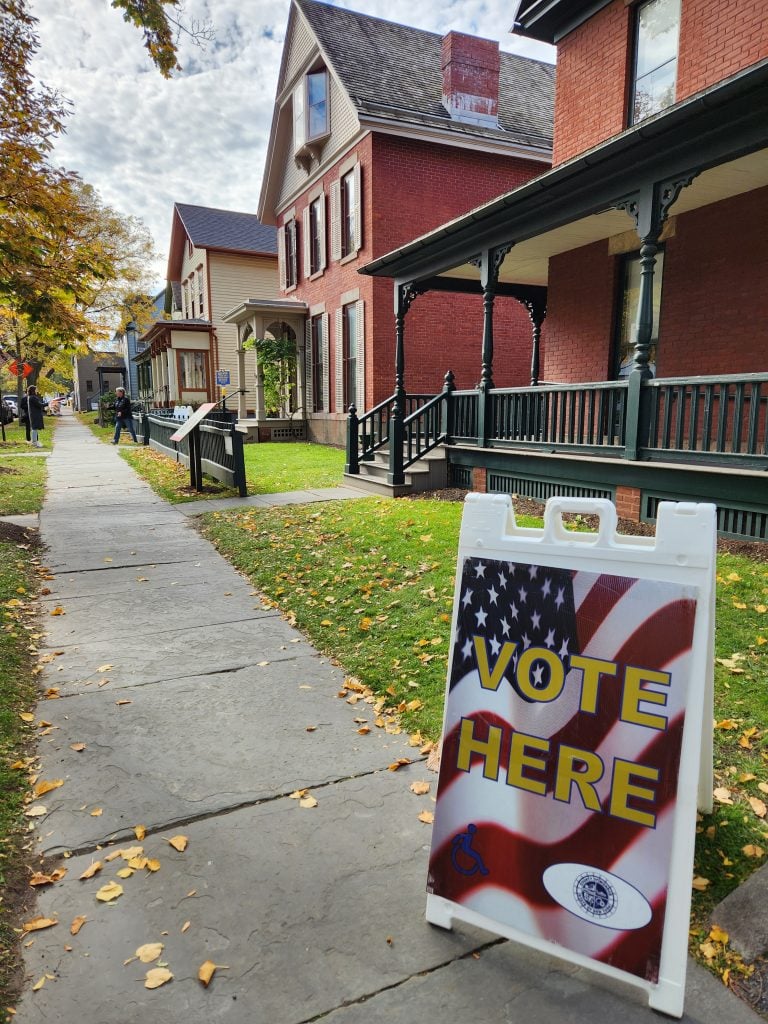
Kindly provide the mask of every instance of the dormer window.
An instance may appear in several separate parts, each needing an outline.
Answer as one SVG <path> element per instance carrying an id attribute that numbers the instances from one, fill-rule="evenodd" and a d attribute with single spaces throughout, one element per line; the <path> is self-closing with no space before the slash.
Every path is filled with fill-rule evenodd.
<path id="1" fill-rule="evenodd" d="M 635 124 L 673 104 L 675 100 L 680 18 L 680 0 L 649 0 L 637 7 L 636 18 L 634 77 L 632 100 L 631 123 Z"/>
<path id="2" fill-rule="evenodd" d="M 307 95 L 307 137 L 310 141 L 328 134 L 328 78 L 326 69 L 310 72 L 306 77 Z"/>
<path id="3" fill-rule="evenodd" d="M 314 144 L 327 136 L 329 132 L 328 71 L 324 68 L 308 72 L 293 91 L 292 101 L 293 109 L 294 155 L 298 157 L 310 154 Z"/>

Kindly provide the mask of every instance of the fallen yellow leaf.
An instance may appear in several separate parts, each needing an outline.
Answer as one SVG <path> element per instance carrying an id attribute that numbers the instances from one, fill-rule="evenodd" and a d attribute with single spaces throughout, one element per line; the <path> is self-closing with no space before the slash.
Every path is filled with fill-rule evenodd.
<path id="1" fill-rule="evenodd" d="M 25 810 L 24 814 L 28 817 L 41 817 L 47 814 L 47 809 L 44 805 L 36 804 Z"/>
<path id="2" fill-rule="evenodd" d="M 113 881 L 111 881 L 100 888 L 96 895 L 97 900 L 104 902 L 111 902 L 120 897 L 124 891 L 121 885 Z"/>
<path id="3" fill-rule="evenodd" d="M 393 772 L 398 771 L 402 767 L 408 765 L 412 763 L 410 759 L 402 757 L 392 764 L 388 765 L 388 770 Z"/>
<path id="4" fill-rule="evenodd" d="M 755 797 L 749 797 L 748 801 L 752 809 L 757 816 L 761 818 L 765 817 L 768 809 L 765 802 Z"/>
<path id="5" fill-rule="evenodd" d="M 715 726 L 716 729 L 727 730 L 732 730 L 738 728 L 738 723 L 733 719 L 725 719 L 721 721 L 716 723 Z"/>
<path id="6" fill-rule="evenodd" d="M 80 880 L 90 879 L 99 871 L 102 869 L 102 861 L 96 861 L 89 866 L 79 877 Z"/>
<path id="7" fill-rule="evenodd" d="M 758 789 L 762 792 L 768 794 L 768 783 L 763 782 L 759 782 L 761 783 L 758 783 Z"/>
<path id="8" fill-rule="evenodd" d="M 313 796 L 309 795 L 299 800 L 299 805 L 301 808 L 310 809 L 318 806 L 318 802 Z"/>
<path id="9" fill-rule="evenodd" d="M 706 942 L 699 945 L 699 949 L 706 959 L 710 960 L 714 958 L 718 951 L 716 946 L 715 946 L 710 942 Z"/>
<path id="10" fill-rule="evenodd" d="M 693 879 L 692 883 L 692 887 L 698 891 L 705 891 L 710 884 L 710 880 L 702 877 L 698 876 Z"/>
<path id="11" fill-rule="evenodd" d="M 409 787 L 410 791 L 419 796 L 429 793 L 430 789 L 430 783 L 425 781 L 415 781 Z"/>
<path id="12" fill-rule="evenodd" d="M 33 787 L 33 793 L 35 797 L 39 797 L 64 785 L 64 779 L 55 779 L 53 780 L 42 780 Z"/>
<path id="13" fill-rule="evenodd" d="M 149 963 L 159 958 L 164 948 L 164 944 L 160 942 L 148 943 L 141 946 L 135 951 L 135 956 L 143 963 Z"/>
<path id="14" fill-rule="evenodd" d="M 191 922 L 187 919 L 182 926 L 181 931 L 182 934 L 186 932 L 189 928 L 191 926 Z"/>
<path id="15" fill-rule="evenodd" d="M 431 824 L 434 822 L 434 813 L 426 810 L 419 813 L 418 820 L 424 823 Z"/>
<path id="16" fill-rule="evenodd" d="M 200 967 L 198 971 L 198 978 L 202 983 L 207 988 L 216 970 L 216 965 L 208 959 Z"/>
<path id="17" fill-rule="evenodd" d="M 27 712 L 19 713 L 19 717 L 22 721 L 30 723 L 34 721 L 34 714 Z"/>
<path id="18" fill-rule="evenodd" d="M 151 872 L 155 872 L 160 870 L 161 865 L 159 860 L 150 858 L 146 862 L 146 868 Z"/>
<path id="19" fill-rule="evenodd" d="M 141 840 L 145 839 L 146 833 L 146 827 L 142 825 L 138 825 L 134 827 L 134 832 L 136 839 Z"/>
<path id="20" fill-rule="evenodd" d="M 188 837 L 184 835 L 177 835 L 167 840 L 167 841 L 173 848 L 180 852 L 184 852 L 188 844 Z"/>
<path id="21" fill-rule="evenodd" d="M 127 878 L 131 877 L 134 873 L 134 869 L 129 867 L 125 867 L 118 870 L 116 875 L 121 878 Z"/>
<path id="22" fill-rule="evenodd" d="M 103 813 L 103 809 L 101 808 L 95 808 L 90 812 L 90 816 L 98 817 L 102 815 Z"/>
<path id="23" fill-rule="evenodd" d="M 82 742 L 78 742 L 70 745 L 70 749 L 77 752 L 81 752 L 86 748 L 86 744 Z"/>
<path id="24" fill-rule="evenodd" d="M 22 930 L 26 933 L 34 931 L 46 929 L 54 926 L 58 924 L 58 920 L 41 916 L 38 916 L 22 924 Z"/>
<path id="25" fill-rule="evenodd" d="M 66 614 L 62 606 L 58 606 L 51 610 L 49 614 L 52 616 L 60 616 Z"/>
<path id="26" fill-rule="evenodd" d="M 747 844 L 742 848 L 742 852 L 748 857 L 753 858 L 761 858 L 764 854 L 764 849 L 758 845 L 754 844 Z"/>
<path id="27" fill-rule="evenodd" d="M 32 987 L 32 991 L 39 991 L 45 983 L 46 977 L 44 974 Z"/>
<path id="28" fill-rule="evenodd" d="M 729 940 L 729 933 L 715 925 L 710 929 L 709 938 L 715 942 L 718 942 L 723 944 L 727 944 Z"/>
<path id="29" fill-rule="evenodd" d="M 78 934 L 78 933 L 86 922 L 87 919 L 85 915 L 80 915 L 74 918 L 70 926 L 70 932 L 73 936 Z"/>
<path id="30" fill-rule="evenodd" d="M 716 800 L 720 803 L 733 805 L 733 802 L 730 790 L 724 787 L 719 787 L 715 789 L 713 794 Z"/>
<path id="31" fill-rule="evenodd" d="M 166 968 L 154 968 L 147 972 L 145 983 L 145 988 L 150 989 L 155 989 L 167 983 L 173 978 L 173 974 Z"/>

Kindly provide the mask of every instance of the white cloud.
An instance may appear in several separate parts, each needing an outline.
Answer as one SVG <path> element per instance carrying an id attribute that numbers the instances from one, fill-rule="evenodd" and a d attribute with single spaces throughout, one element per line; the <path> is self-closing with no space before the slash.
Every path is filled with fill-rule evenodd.
<path id="1" fill-rule="evenodd" d="M 73 101 L 74 109 L 53 157 L 100 191 L 105 201 L 122 213 L 140 217 L 151 231 L 160 257 L 156 265 L 158 286 L 163 283 L 173 201 L 256 212 L 289 5 L 288 0 L 187 0 L 186 16 L 214 22 L 215 40 L 202 51 L 182 35 L 178 47 L 183 73 L 165 81 L 146 56 L 140 31 L 125 22 L 106 0 L 33 0 L 33 11 L 39 20 L 40 48 L 33 68 L 40 79 Z M 511 8 L 507 0 L 428 0 L 417 6 L 410 0 L 343 0 L 343 7 L 441 33 L 455 29 L 499 40 L 503 49 L 552 60 L 552 48 L 510 36 Z"/>

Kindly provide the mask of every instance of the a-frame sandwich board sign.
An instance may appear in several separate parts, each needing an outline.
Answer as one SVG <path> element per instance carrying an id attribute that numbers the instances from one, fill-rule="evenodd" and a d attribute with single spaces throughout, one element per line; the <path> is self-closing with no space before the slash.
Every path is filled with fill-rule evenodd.
<path id="1" fill-rule="evenodd" d="M 702 809 L 712 809 L 712 746 L 715 507 L 707 504 L 659 503 L 655 538 L 617 535 L 615 506 L 607 500 L 553 498 L 547 502 L 543 529 L 517 527 L 509 496 L 468 495 L 460 535 L 440 768 L 427 889 L 427 921 L 446 928 L 461 920 L 646 989 L 650 1006 L 678 1018 L 683 1012 L 697 796 Z M 563 526 L 563 511 L 599 516 L 598 532 L 576 532 Z"/>

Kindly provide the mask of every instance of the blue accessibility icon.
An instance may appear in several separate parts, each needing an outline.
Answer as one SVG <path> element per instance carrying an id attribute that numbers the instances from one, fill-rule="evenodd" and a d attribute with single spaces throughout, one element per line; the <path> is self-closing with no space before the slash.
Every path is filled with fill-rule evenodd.
<path id="1" fill-rule="evenodd" d="M 477 825 L 469 824 L 466 831 L 457 834 L 452 840 L 451 861 L 455 870 L 462 875 L 470 876 L 478 872 L 484 876 L 489 874 L 480 853 L 471 847 L 477 831 Z M 470 865 L 466 866 L 469 860 Z"/>

